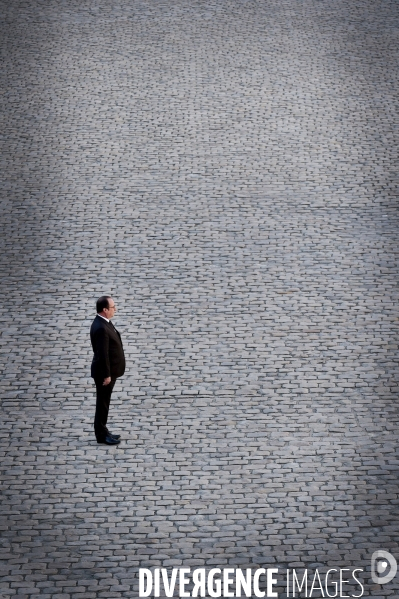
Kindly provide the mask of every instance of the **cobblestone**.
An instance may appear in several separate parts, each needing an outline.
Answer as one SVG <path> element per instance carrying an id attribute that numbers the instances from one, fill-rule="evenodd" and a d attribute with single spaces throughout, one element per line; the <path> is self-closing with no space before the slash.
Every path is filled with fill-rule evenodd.
<path id="1" fill-rule="evenodd" d="M 364 568 L 365 597 L 399 597 L 398 577 L 382 588 L 370 581 L 370 559 L 374 549 L 390 550 L 399 560 L 398 431 L 398 136 L 397 99 L 399 18 L 395 1 L 263 0 L 111 0 L 2 0 L 2 202 L 0 272 L 5 303 L 0 341 L 3 434 L 0 439 L 2 572 L 0 599 L 137 599 L 139 567 L 192 567 Z M 115 322 L 123 337 L 129 367 L 116 386 L 111 411 L 112 429 L 124 437 L 117 449 L 96 445 L 93 434 L 94 392 L 89 373 L 91 356 L 88 332 L 97 296 L 111 292 L 119 306 Z"/>

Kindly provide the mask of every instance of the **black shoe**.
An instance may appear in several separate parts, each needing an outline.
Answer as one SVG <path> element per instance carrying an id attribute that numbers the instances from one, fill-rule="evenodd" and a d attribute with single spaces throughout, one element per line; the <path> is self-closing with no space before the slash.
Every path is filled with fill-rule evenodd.
<path id="1" fill-rule="evenodd" d="M 97 439 L 97 443 L 100 443 L 110 445 L 116 445 L 120 443 L 120 440 L 116 439 L 108 434 L 105 438 L 101 439 Z"/>
<path id="2" fill-rule="evenodd" d="M 122 437 L 120 436 L 122 435 L 114 434 L 108 431 L 107 436 L 109 436 L 117 440 L 118 440 Z"/>

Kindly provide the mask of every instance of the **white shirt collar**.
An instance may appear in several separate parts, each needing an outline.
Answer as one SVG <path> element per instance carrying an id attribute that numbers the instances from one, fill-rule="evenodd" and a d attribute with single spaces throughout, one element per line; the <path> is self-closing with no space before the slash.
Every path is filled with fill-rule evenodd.
<path id="1" fill-rule="evenodd" d="M 99 317 L 104 319 L 105 321 L 110 322 L 108 321 L 110 320 L 105 317 L 97 313 L 97 317 L 98 315 Z"/>

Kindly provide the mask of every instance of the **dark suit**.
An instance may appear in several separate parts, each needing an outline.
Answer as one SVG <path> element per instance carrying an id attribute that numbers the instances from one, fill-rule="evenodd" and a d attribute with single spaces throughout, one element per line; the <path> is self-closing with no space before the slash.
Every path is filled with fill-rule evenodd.
<path id="1" fill-rule="evenodd" d="M 90 336 L 94 354 L 91 369 L 91 375 L 94 379 L 96 386 L 97 395 L 96 400 L 96 410 L 94 424 L 95 433 L 97 440 L 103 440 L 108 432 L 107 425 L 106 427 L 111 396 L 116 379 L 124 374 L 125 370 L 125 358 L 121 338 L 119 333 L 110 321 L 108 322 L 100 316 L 98 314 L 92 324 L 90 331 Z M 111 377 L 111 382 L 107 385 L 103 385 L 104 379 Z"/>

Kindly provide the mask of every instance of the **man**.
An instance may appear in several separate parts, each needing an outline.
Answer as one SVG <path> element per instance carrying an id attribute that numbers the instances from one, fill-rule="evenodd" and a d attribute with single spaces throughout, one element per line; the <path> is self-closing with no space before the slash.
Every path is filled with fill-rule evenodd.
<path id="1" fill-rule="evenodd" d="M 120 335 L 111 322 L 111 318 L 116 314 L 116 306 L 111 296 L 102 296 L 96 301 L 97 315 L 92 324 L 90 331 L 91 341 L 94 353 L 91 369 L 91 375 L 94 379 L 96 387 L 96 408 L 94 426 L 97 442 L 109 445 L 116 445 L 120 443 L 120 435 L 114 435 L 107 429 L 107 421 L 111 395 L 117 378 L 123 375 L 125 371 L 125 358 Z"/>

